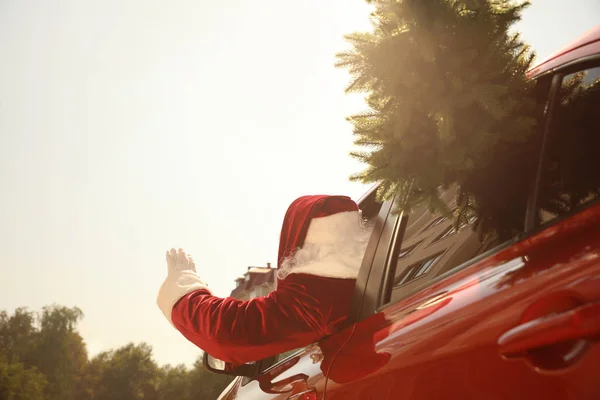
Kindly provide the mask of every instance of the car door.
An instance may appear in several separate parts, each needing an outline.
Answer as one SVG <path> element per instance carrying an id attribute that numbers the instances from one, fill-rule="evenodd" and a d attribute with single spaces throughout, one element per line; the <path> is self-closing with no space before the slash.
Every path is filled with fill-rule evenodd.
<path id="1" fill-rule="evenodd" d="M 356 324 L 352 335 L 337 355 L 329 372 L 326 393 L 327 400 L 376 398 L 381 399 L 596 399 L 600 398 L 600 273 L 600 205 L 597 200 L 600 188 L 600 67 L 587 61 L 558 71 L 553 80 L 536 181 L 532 193 L 522 193 L 529 198 L 528 216 L 523 215 L 524 229 L 520 235 L 503 243 L 492 240 L 483 241 L 467 226 L 460 230 L 453 229 L 450 222 L 424 212 L 405 217 L 388 217 L 365 290 L 360 321 Z"/>

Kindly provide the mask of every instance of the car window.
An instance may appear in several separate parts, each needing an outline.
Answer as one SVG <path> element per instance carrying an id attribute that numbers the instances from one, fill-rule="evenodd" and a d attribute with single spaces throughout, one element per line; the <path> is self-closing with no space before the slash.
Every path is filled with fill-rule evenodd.
<path id="1" fill-rule="evenodd" d="M 390 251 L 395 259 L 388 267 L 388 274 L 393 274 L 390 296 L 381 296 L 383 304 L 388 298 L 390 304 L 401 300 L 425 288 L 434 282 L 471 264 L 476 260 L 498 251 L 513 242 L 514 238 L 497 238 L 493 236 L 482 236 L 474 228 L 474 217 L 456 228 L 452 219 L 430 213 L 428 207 L 424 206 L 412 212 L 408 219 L 399 251 Z M 537 81 L 535 89 L 539 100 L 539 129 L 536 139 L 541 133 L 544 119 L 548 109 L 547 102 L 552 76 L 546 76 Z M 524 223 L 514 234 L 520 235 L 524 232 L 526 208 L 518 209 L 519 215 L 512 215 L 511 218 Z M 451 210 L 456 206 L 452 200 L 456 198 L 454 188 L 443 193 L 442 198 Z M 526 204 L 529 193 L 524 190 L 515 192 L 517 195 L 513 199 Z M 531 157 L 537 157 L 539 153 L 535 153 Z"/>
<path id="2" fill-rule="evenodd" d="M 457 228 L 452 220 L 423 209 L 414 212 L 409 218 L 404 240 L 396 258 L 395 278 L 392 285 L 391 302 L 395 302 L 426 286 L 435 278 L 445 273 L 451 269 L 473 258 L 489 249 L 496 242 L 491 238 L 485 239 L 472 229 L 473 219 Z"/>
<path id="3" fill-rule="evenodd" d="M 538 216 L 538 222 L 543 225 L 574 212 L 597 200 L 600 194 L 600 122 L 600 67 L 591 67 L 564 76 L 555 102 L 549 126 L 541 178 Z"/>

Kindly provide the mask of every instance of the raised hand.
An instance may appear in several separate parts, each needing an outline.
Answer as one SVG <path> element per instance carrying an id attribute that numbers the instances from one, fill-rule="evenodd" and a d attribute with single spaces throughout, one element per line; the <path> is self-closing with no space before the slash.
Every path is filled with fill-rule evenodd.
<path id="1" fill-rule="evenodd" d="M 175 250 L 174 248 L 166 252 L 166 259 L 169 273 L 177 271 L 191 271 L 196 272 L 195 264 L 191 256 L 191 255 L 184 253 L 186 252 L 182 249 Z"/>

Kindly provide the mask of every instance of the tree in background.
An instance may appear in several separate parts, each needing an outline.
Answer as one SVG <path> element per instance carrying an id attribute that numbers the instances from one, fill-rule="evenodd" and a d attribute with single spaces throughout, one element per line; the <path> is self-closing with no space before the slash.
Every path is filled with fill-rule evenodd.
<path id="1" fill-rule="evenodd" d="M 160 371 L 161 377 L 161 381 L 159 389 L 159 400 L 180 399 L 189 399 L 194 398 L 191 394 L 193 390 L 191 386 L 190 373 L 184 365 L 179 365 L 175 367 L 168 365 L 162 367 Z M 218 395 L 213 397 L 218 397 Z"/>
<path id="2" fill-rule="evenodd" d="M 77 323 L 83 318 L 83 312 L 77 307 L 70 308 L 55 305 L 43 308 L 39 316 L 40 328 L 34 337 L 33 346 L 35 353 L 34 360 L 32 360 L 39 370 L 48 380 L 48 384 L 45 390 L 45 400 L 55 400 L 79 399 L 84 389 L 83 377 L 87 361 L 87 350 L 83 339 L 76 330 Z"/>
<path id="3" fill-rule="evenodd" d="M 34 365 L 34 345 L 38 331 L 35 325 L 36 318 L 36 314 L 24 308 L 19 308 L 15 310 L 14 314 L 9 316 L 6 311 L 0 312 L 0 352 L 8 362 L 22 362 L 30 366 Z"/>
<path id="4" fill-rule="evenodd" d="M 0 312 L 0 399 L 15 400 L 42 400 L 47 381 L 46 377 L 38 371 L 34 363 L 34 344 L 36 340 L 37 331 L 35 325 L 36 314 L 23 308 L 18 308 L 11 317 L 4 311 Z"/>
<path id="5" fill-rule="evenodd" d="M 200 357 L 190 370 L 181 365 L 175 367 L 167 366 L 159 367 L 152 357 L 152 347 L 145 343 L 137 344 L 130 343 L 117 349 L 103 352 L 89 360 L 84 341 L 77 330 L 77 325 L 83 316 L 81 309 L 52 305 L 37 313 L 20 307 L 11 316 L 5 311 L 0 311 L 0 399 L 5 400 L 168 400 L 193 400 L 217 398 L 231 381 L 232 377 L 214 374 L 204 369 Z"/>
<path id="6" fill-rule="evenodd" d="M 182 399 L 216 399 L 229 384 L 233 380 L 230 376 L 214 374 L 204 369 L 201 357 L 199 357 L 191 370 L 187 370 L 183 365 L 172 367 L 168 365 L 162 368 L 161 372 L 162 374 L 161 384 L 159 390 L 159 400 Z"/>
<path id="7" fill-rule="evenodd" d="M 46 378 L 35 368 L 27 368 L 24 364 L 17 362 L 9 362 L 6 357 L 0 354 L 0 399 L 7 400 L 44 400 L 44 389 L 47 384 Z"/>
<path id="8" fill-rule="evenodd" d="M 534 56 L 516 34 L 508 33 L 511 26 L 520 19 L 522 10 L 530 3 L 501 0 L 370 0 L 374 7 L 372 15 L 373 31 L 348 35 L 352 48 L 337 55 L 337 66 L 346 68 L 354 78 L 346 91 L 366 93 L 368 110 L 350 117 L 356 137 L 355 144 L 365 150 L 351 154 L 367 164 L 366 170 L 351 177 L 366 183 L 381 182 L 379 199 L 399 198 L 397 211 L 409 211 L 418 204 L 427 203 L 432 212 L 453 213 L 459 226 L 475 215 L 482 230 L 508 236 L 521 228 L 526 205 L 519 194 L 529 186 L 535 160 L 528 156 L 535 148 L 535 132 L 542 105 L 536 102 L 535 85 L 525 78 Z M 446 189 L 457 186 L 457 208 L 451 211 L 440 198 L 440 188 Z"/>
<path id="9" fill-rule="evenodd" d="M 159 367 L 153 359 L 151 346 L 143 342 L 137 345 L 130 343 L 116 350 L 103 353 L 94 358 L 90 363 L 99 365 L 97 371 L 99 375 L 95 381 L 96 386 L 93 392 L 93 400 L 121 399 L 125 400 L 158 399 Z"/>

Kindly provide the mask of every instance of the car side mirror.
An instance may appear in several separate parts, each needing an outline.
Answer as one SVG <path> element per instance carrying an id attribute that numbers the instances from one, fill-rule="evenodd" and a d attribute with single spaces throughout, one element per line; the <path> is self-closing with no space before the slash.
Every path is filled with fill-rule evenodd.
<path id="1" fill-rule="evenodd" d="M 218 359 L 205 352 L 204 351 L 203 360 L 203 364 L 206 369 L 214 373 L 233 376 L 240 376 L 254 378 L 260 375 L 263 371 L 274 363 L 275 357 L 251 363 L 249 363 L 239 366 L 234 366 L 230 363 Z"/>

